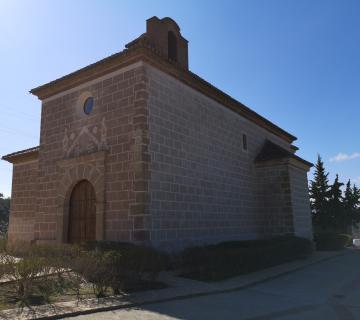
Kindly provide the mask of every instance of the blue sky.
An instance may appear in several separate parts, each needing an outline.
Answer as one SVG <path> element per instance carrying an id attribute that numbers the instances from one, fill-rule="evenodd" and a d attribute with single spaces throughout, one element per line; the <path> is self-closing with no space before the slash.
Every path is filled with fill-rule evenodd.
<path id="1" fill-rule="evenodd" d="M 0 0 L 0 86 L 1 90 L 0 109 L 0 155 L 38 145 L 40 122 L 41 102 L 27 92 L 31 89 L 87 65 L 123 49 L 124 45 L 145 31 L 145 20 L 154 15 L 161 17 L 169 16 L 178 22 L 183 36 L 189 40 L 190 69 L 216 86 L 298 137 L 299 155 L 312 162 L 316 161 L 317 153 L 321 154 L 332 179 L 337 172 L 342 180 L 350 178 L 360 184 L 360 148 L 359 135 L 360 99 L 360 2 L 356 0 L 323 1 L 319 0 L 266 0 L 228 1 L 224 0 L 162 1 L 57 0 L 36 0 L 30 1 Z M 6 162 L 0 160 L 0 192 L 10 196 L 12 167 Z"/>

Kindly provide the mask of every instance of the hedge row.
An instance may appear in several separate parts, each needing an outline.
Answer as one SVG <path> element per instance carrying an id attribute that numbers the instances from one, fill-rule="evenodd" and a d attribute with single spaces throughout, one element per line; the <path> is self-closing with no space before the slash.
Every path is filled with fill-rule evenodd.
<path id="1" fill-rule="evenodd" d="M 60 285 L 53 286 L 55 291 L 65 283 L 61 277 L 54 279 L 54 272 L 62 274 L 64 270 L 72 270 L 66 277 L 67 283 L 71 282 L 74 289 L 78 294 L 84 282 L 93 286 L 95 295 L 99 297 L 104 295 L 108 292 L 117 293 L 129 290 L 138 286 L 141 282 L 155 280 L 160 271 L 168 269 L 170 265 L 170 259 L 168 255 L 153 248 L 124 243 L 102 241 L 98 242 L 90 242 L 80 245 L 31 245 L 23 243 L 8 243 L 0 240 L 0 258 L 3 262 L 0 266 L 0 277 L 6 275 L 13 279 L 17 286 L 17 294 L 25 301 L 31 294 L 31 290 L 47 289 L 51 287 L 49 283 Z M 215 281 L 259 270 L 309 256 L 313 248 L 313 243 L 309 240 L 292 236 L 285 236 L 271 239 L 246 241 L 230 241 L 212 245 L 193 247 L 184 250 L 180 255 L 179 266 L 184 276 L 200 280 Z M 319 250 L 338 248 L 351 244 L 351 237 L 344 235 L 322 234 L 314 237 Z M 42 274 L 47 285 L 35 286 L 39 274 Z M 23 258 L 21 260 L 13 259 L 14 256 Z"/>
<path id="2" fill-rule="evenodd" d="M 321 233 L 316 233 L 314 236 L 314 241 L 316 244 L 316 248 L 317 250 L 328 251 L 340 250 L 348 246 L 352 246 L 352 236 L 347 234 L 339 234 L 331 232 L 323 232 Z"/>
<path id="3" fill-rule="evenodd" d="M 255 271 L 309 256 L 312 252 L 313 246 L 311 241 L 306 239 L 289 236 L 265 240 L 239 241 L 224 242 L 216 245 L 212 245 L 197 247 L 193 247 L 185 250 L 182 255 L 182 262 L 183 276 L 199 280 L 212 281 L 220 280 L 238 275 Z"/>
<path id="4" fill-rule="evenodd" d="M 143 283 L 153 282 L 161 271 L 167 269 L 169 262 L 168 255 L 150 247 L 108 242 L 95 242 L 82 245 L 31 245 L 27 243 L 0 241 L 0 278 L 5 277 L 13 281 L 13 289 L 11 293 L 20 306 L 31 306 L 31 301 L 35 296 L 46 303 L 50 303 L 50 297 L 69 290 L 79 298 L 81 290 L 86 286 L 91 286 L 95 295 L 99 297 L 109 294 L 116 294 L 142 288 Z"/>

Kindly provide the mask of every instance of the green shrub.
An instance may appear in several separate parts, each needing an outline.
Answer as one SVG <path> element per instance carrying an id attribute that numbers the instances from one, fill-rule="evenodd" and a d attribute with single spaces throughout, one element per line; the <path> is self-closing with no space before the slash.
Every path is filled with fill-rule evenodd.
<path id="1" fill-rule="evenodd" d="M 90 251 L 84 251 L 68 264 L 75 273 L 81 275 L 82 278 L 92 285 L 96 297 L 103 297 L 109 289 L 114 287 L 119 280 L 118 277 L 118 269 L 121 264 L 121 253 L 114 251 L 97 251 L 94 250 Z"/>
<path id="2" fill-rule="evenodd" d="M 1 254 L 6 252 L 7 240 L 4 238 L 0 238 L 0 254 Z"/>
<path id="3" fill-rule="evenodd" d="M 3 240 L 2 243 L 2 253 L 4 253 L 17 257 L 21 257 L 30 255 L 31 248 L 31 244 L 28 242 L 17 240 L 19 241 L 11 241 Z"/>
<path id="4" fill-rule="evenodd" d="M 114 267 L 111 271 L 112 276 L 112 280 L 110 281 L 111 287 L 115 293 L 125 290 L 127 290 L 137 286 L 139 282 L 146 280 L 155 280 L 160 272 L 168 268 L 169 262 L 169 258 L 167 254 L 159 251 L 155 248 L 127 243 L 104 241 L 95 241 L 83 244 L 82 248 L 96 252 L 100 255 L 103 255 L 110 252 L 120 254 L 112 263 Z"/>
<path id="5" fill-rule="evenodd" d="M 61 284 L 59 270 L 50 260 L 45 257 L 41 257 L 36 254 L 35 246 L 26 246 L 28 251 L 22 250 L 26 247 L 21 247 L 23 243 L 11 243 L 2 245 L 4 249 L 0 255 L 0 278 L 6 278 L 7 280 L 12 282 L 12 290 L 9 294 L 11 299 L 16 302 L 21 309 L 26 306 L 31 309 L 31 305 L 38 301 L 50 303 L 50 296 L 60 290 Z M 20 250 L 22 254 L 21 258 L 15 257 L 14 253 L 19 254 Z"/>
<path id="6" fill-rule="evenodd" d="M 126 290 L 142 288 L 142 283 L 148 283 L 156 279 L 160 271 L 167 269 L 169 259 L 167 255 L 153 248 L 125 243 L 121 243 L 102 241 L 95 241 L 83 244 L 81 246 L 64 244 L 32 244 L 18 241 L 14 242 L 0 241 L 0 277 L 6 277 L 13 282 L 11 291 L 12 300 L 18 301 L 21 307 L 26 306 L 30 308 L 35 300 L 49 303 L 51 297 L 66 291 L 72 290 L 79 300 L 81 288 L 91 285 L 96 296 L 101 297 L 109 293 L 119 293 Z"/>
<path id="7" fill-rule="evenodd" d="M 330 251 L 334 251 L 343 249 L 347 246 L 351 246 L 352 244 L 352 236 L 347 234 L 340 234 L 329 232 L 325 232 L 321 233 L 318 233 L 314 235 L 314 242 L 315 240 L 317 250 Z"/>
<path id="8" fill-rule="evenodd" d="M 312 253 L 312 242 L 306 239 L 288 236 L 265 240 L 239 241 L 224 242 L 220 244 L 189 248 L 184 250 L 182 256 L 182 268 L 185 276 L 202 280 L 219 280 L 245 273 L 251 272 L 297 259 L 306 257 Z"/>
<path id="9" fill-rule="evenodd" d="M 95 241 L 89 241 L 81 243 L 80 248 L 86 251 L 91 251 L 95 250 L 102 251 L 117 251 L 126 250 L 130 248 L 136 247 L 136 245 L 131 243 L 125 242 L 106 241 L 106 240 L 99 241 L 93 240 Z"/>
<path id="10" fill-rule="evenodd" d="M 59 269 L 61 271 L 65 271 L 61 269 L 69 269 L 73 261 L 77 259 L 82 255 L 82 251 L 80 247 L 76 245 L 66 244 L 37 244 L 31 246 L 27 254 L 37 257 L 46 259 L 50 265 L 52 265 L 55 269 Z"/>

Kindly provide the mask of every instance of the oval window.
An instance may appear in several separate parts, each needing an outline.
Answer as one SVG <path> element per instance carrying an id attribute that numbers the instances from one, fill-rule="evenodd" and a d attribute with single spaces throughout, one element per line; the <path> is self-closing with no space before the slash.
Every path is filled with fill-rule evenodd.
<path id="1" fill-rule="evenodd" d="M 89 114 L 92 112 L 94 103 L 94 98 L 92 97 L 90 97 L 86 99 L 83 107 L 84 111 L 84 113 L 88 115 Z"/>

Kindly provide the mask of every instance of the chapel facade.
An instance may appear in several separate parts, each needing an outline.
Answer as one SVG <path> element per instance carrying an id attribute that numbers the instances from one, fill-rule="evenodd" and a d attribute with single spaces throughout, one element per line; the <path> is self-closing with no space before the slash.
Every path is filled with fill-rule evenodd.
<path id="1" fill-rule="evenodd" d="M 263 238 L 289 234 L 312 238 L 312 230 L 307 183 L 307 173 L 312 164 L 296 156 L 295 137 L 213 86 L 188 69 L 188 41 L 181 35 L 179 26 L 171 19 L 153 17 L 147 20 L 146 32 L 126 46 L 125 50 L 30 91 L 40 99 L 42 104 L 40 144 L 36 147 L 2 156 L 14 165 L 9 233 L 9 240 L 22 240 L 40 243 L 104 240 L 144 243 L 172 250 L 195 244 L 212 243 L 226 240 Z"/>

